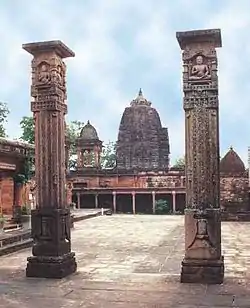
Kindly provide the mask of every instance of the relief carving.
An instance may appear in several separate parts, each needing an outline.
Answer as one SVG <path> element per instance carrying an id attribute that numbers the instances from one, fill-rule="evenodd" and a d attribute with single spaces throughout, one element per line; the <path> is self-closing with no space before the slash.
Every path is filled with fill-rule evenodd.
<path id="1" fill-rule="evenodd" d="M 49 70 L 50 67 L 48 63 L 46 62 L 42 62 L 38 67 L 38 82 L 41 84 L 46 84 L 50 82 L 51 80 L 51 78 Z"/>
<path id="2" fill-rule="evenodd" d="M 195 60 L 197 62 L 193 65 L 192 65 L 189 77 L 189 80 L 193 81 L 202 80 L 207 80 L 211 79 L 210 69 L 209 69 L 208 65 L 204 63 L 204 58 L 202 55 L 198 55 Z"/>

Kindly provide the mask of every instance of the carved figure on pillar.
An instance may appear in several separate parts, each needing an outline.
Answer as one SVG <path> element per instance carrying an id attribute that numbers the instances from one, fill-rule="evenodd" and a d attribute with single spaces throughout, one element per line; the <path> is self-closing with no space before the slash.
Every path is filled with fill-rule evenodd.
<path id="1" fill-rule="evenodd" d="M 33 256 L 28 258 L 28 262 L 25 274 L 29 277 L 62 278 L 76 271 L 77 266 L 75 259 L 75 255 L 71 250 L 70 227 L 70 210 L 67 205 L 66 193 L 65 164 L 65 114 L 67 113 L 65 76 L 66 72 L 66 66 L 62 59 L 68 57 L 73 57 L 74 53 L 60 41 L 43 42 L 26 44 L 22 45 L 25 50 L 33 55 L 32 66 L 32 79 L 31 94 L 35 100 L 31 103 L 31 109 L 34 113 L 35 121 L 35 171 L 37 198 L 36 203 L 36 208 L 32 212 L 32 236 L 34 240 L 32 251 Z"/>
<path id="2" fill-rule="evenodd" d="M 219 176 L 219 116 L 217 63 L 216 48 L 221 46 L 221 34 L 219 29 L 213 29 L 209 30 L 202 30 L 182 32 L 177 32 L 177 39 L 182 50 L 183 64 L 184 69 L 183 74 L 184 107 L 185 113 L 185 137 L 186 194 L 185 227 L 185 256 L 182 263 L 181 282 L 214 283 L 222 283 L 224 276 L 224 261 L 221 255 L 221 236 Z"/>

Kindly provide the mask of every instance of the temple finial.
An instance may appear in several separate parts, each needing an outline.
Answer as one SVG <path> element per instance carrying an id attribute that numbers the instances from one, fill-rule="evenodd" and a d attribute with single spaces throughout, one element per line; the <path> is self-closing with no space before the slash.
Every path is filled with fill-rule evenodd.
<path id="1" fill-rule="evenodd" d="M 231 150 L 233 150 L 233 146 L 231 144 L 230 149 Z"/>
<path id="2" fill-rule="evenodd" d="M 138 96 L 143 96 L 141 87 L 139 90 Z"/>
<path id="3" fill-rule="evenodd" d="M 88 125 L 90 125 L 90 121 L 88 119 L 87 124 Z"/>

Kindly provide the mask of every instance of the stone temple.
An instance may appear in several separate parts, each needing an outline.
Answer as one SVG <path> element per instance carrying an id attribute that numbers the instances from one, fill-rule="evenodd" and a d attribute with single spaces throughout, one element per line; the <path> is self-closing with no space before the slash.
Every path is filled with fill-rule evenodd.
<path id="1" fill-rule="evenodd" d="M 117 170 L 140 170 L 144 171 L 149 170 L 149 171 L 158 170 L 168 170 L 169 164 L 169 155 L 170 151 L 168 133 L 168 128 L 162 127 L 159 115 L 156 109 L 151 106 L 151 102 L 144 98 L 141 89 L 140 90 L 138 96 L 130 103 L 130 107 L 126 107 L 121 119 L 118 136 L 117 145 Z"/>
<path id="2" fill-rule="evenodd" d="M 170 166 L 170 140 L 168 129 L 162 126 L 159 114 L 151 102 L 146 99 L 141 89 L 136 98 L 131 101 L 129 106 L 125 108 L 120 122 L 116 147 L 116 167 L 103 170 L 100 163 L 100 157 L 103 145 L 93 124 L 89 122 L 84 126 L 77 141 L 77 168 L 68 172 L 67 181 L 67 188 L 68 204 L 74 202 L 77 208 L 111 208 L 114 212 L 139 213 L 155 213 L 156 203 L 159 199 L 167 201 L 173 213 L 184 213 L 186 197 L 185 169 L 177 167 Z M 221 207 L 224 211 L 225 218 L 235 219 L 249 209 L 249 190 L 248 171 L 245 167 L 243 162 L 231 146 L 228 152 L 221 160 L 220 188 L 221 192 Z"/>

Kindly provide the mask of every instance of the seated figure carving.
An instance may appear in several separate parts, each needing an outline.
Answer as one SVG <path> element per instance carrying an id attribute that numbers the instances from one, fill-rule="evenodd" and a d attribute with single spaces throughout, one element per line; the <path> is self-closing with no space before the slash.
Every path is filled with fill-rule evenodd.
<path id="1" fill-rule="evenodd" d="M 191 73 L 189 79 L 192 80 L 206 80 L 211 78 L 211 76 L 209 70 L 208 65 L 204 64 L 203 62 L 203 58 L 200 54 L 196 59 L 196 63 L 192 68 Z"/>
<path id="2" fill-rule="evenodd" d="M 48 67 L 44 64 L 42 64 L 38 77 L 38 81 L 42 83 L 48 83 L 50 80 L 50 75 L 48 71 Z"/>

